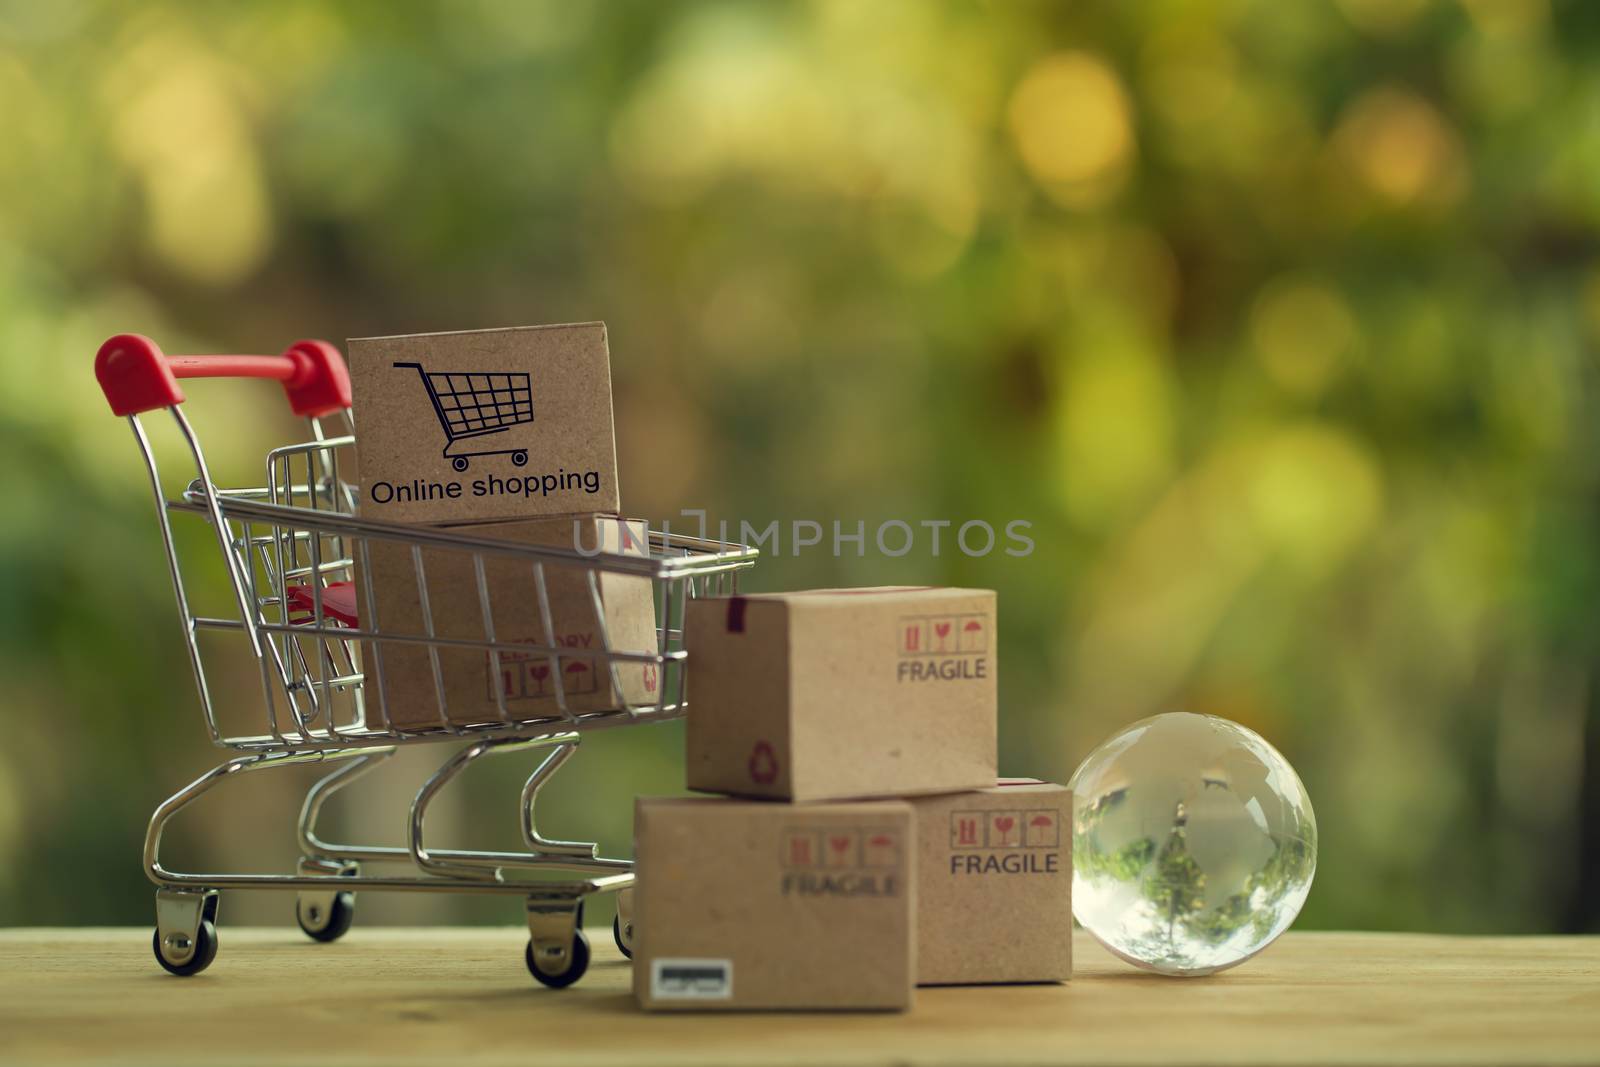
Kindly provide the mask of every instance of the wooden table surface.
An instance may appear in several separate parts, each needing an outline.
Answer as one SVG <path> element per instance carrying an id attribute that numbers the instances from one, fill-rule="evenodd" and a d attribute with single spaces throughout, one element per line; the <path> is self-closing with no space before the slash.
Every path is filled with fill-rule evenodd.
<path id="1" fill-rule="evenodd" d="M 603 929 L 590 931 L 596 957 L 584 981 L 563 992 L 537 987 L 522 966 L 524 932 L 511 929 L 360 929 L 334 945 L 311 944 L 296 930 L 223 929 L 218 961 L 198 978 L 173 979 L 156 968 L 147 929 L 0 930 L 0 1061 L 34 1063 L 108 1062 L 182 1064 L 288 1063 L 617 1064 L 930 1064 L 1161 1063 L 1165 1064 L 1600 1063 L 1600 938 L 1465 938 L 1381 934 L 1291 933 L 1252 963 L 1208 979 L 1167 979 L 1134 971 L 1079 934 L 1077 975 L 1068 985 L 922 989 L 911 1012 L 897 1014 L 650 1015 L 635 1010 L 629 991 L 630 970 Z"/>

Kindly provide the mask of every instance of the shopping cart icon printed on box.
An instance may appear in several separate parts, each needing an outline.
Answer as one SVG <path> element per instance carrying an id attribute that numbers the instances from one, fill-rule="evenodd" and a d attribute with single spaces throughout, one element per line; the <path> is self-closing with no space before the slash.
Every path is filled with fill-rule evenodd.
<path id="1" fill-rule="evenodd" d="M 526 448 L 474 448 L 469 442 L 534 421 L 530 375 L 522 372 L 429 372 L 420 363 L 397 362 L 392 365 L 398 369 L 414 369 L 419 374 L 446 437 L 446 445 L 442 454 L 457 472 L 467 471 L 470 457 L 509 454 L 514 466 L 523 466 L 529 461 Z"/>

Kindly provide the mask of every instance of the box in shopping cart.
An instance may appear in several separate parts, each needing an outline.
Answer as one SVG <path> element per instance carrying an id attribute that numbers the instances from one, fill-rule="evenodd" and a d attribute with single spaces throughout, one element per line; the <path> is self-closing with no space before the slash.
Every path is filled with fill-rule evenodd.
<path id="1" fill-rule="evenodd" d="M 349 342 L 352 390 L 361 428 L 358 450 L 362 516 L 387 520 L 431 523 L 464 522 L 590 512 L 620 512 L 607 338 L 604 323 L 581 324 L 355 339 Z"/>
<path id="2" fill-rule="evenodd" d="M 712 798 L 640 798 L 635 811 L 634 992 L 641 1007 L 662 1010 L 827 1009 L 905 1009 L 912 1001 L 915 967 L 916 859 L 909 806 L 897 801 L 794 805 Z"/>
<path id="3" fill-rule="evenodd" d="M 736 591 L 739 573 L 757 559 L 755 549 L 700 539 L 652 535 L 612 517 L 590 516 L 585 552 L 526 530 L 521 542 L 437 526 L 376 520 L 355 515 L 355 491 L 340 474 L 341 456 L 356 442 L 348 377 L 338 351 L 323 341 L 299 340 L 279 355 L 166 355 L 150 337 L 124 333 L 108 339 L 95 355 L 94 372 L 113 413 L 129 422 L 153 495 L 182 635 L 206 732 L 229 756 L 158 805 L 147 826 L 142 865 L 157 888 L 152 950 L 161 967 L 175 976 L 196 976 L 216 959 L 220 891 L 237 888 L 291 892 L 300 929 L 318 942 L 336 941 L 352 927 L 356 895 L 379 891 L 492 893 L 523 897 L 529 933 L 522 957 L 533 977 L 545 986 L 567 987 L 584 975 L 591 952 L 581 925 L 585 898 L 616 892 L 618 916 L 612 932 L 624 954 L 632 948 L 631 862 L 600 855 L 597 844 L 545 837 L 535 816 L 538 794 L 590 730 L 665 721 L 682 715 L 686 665 L 678 619 L 686 597 Z M 313 764 L 329 766 L 299 803 L 296 836 L 304 852 L 293 872 L 173 870 L 161 846 L 169 823 L 225 784 Z M 512 712 L 497 687 L 494 718 L 444 729 L 402 729 L 385 715 L 390 695 L 398 711 L 441 704 L 443 665 L 459 655 L 468 671 L 505 654 L 533 652 L 558 663 L 576 659 L 639 669 L 639 690 L 656 696 L 577 714 L 555 683 L 556 706 Z M 265 485 L 225 486 L 215 483 L 198 435 L 184 413 L 183 379 L 253 377 L 279 382 L 293 412 L 308 419 L 308 438 L 268 452 Z M 470 768 L 493 756 L 543 750 L 517 799 L 522 851 L 444 848 L 425 831 L 429 806 Z M 402 746 L 442 744 L 452 749 L 409 804 L 407 846 L 335 844 L 319 835 L 319 815 L 330 796 L 377 769 Z M 465 577 L 475 588 L 484 628 L 475 640 L 443 636 L 431 625 L 433 603 L 459 605 Z M 171 500 L 150 433 L 151 422 L 174 430 L 192 482 Z M 586 596 L 602 638 L 592 655 L 558 642 Z M 530 582 L 546 649 L 496 640 L 497 628 L 524 625 Z M 407 559 L 405 580 L 385 578 L 392 624 L 379 616 L 372 580 L 373 559 L 386 567 Z M 386 674 L 385 653 L 399 649 L 428 662 L 426 679 Z M 220 561 L 232 606 L 200 610 L 193 594 L 214 586 Z M 238 692 L 240 652 L 254 658 L 261 686 L 256 699 Z M 655 627 L 642 617 L 654 597 L 662 612 Z M 408 621 L 403 610 L 408 584 L 416 605 Z M 634 683 L 624 675 L 608 684 L 617 692 Z"/>
<path id="4" fill-rule="evenodd" d="M 1066 787 L 1030 779 L 1004 779 L 996 786 L 978 791 L 912 798 L 918 855 L 918 984 L 954 984 L 1065 981 L 1072 975 L 1071 852 L 1072 793 Z"/>
<path id="5" fill-rule="evenodd" d="M 650 579 L 590 568 L 581 555 L 597 551 L 644 558 L 649 537 L 644 523 L 597 514 L 448 527 L 454 532 L 572 551 L 580 557 L 569 564 L 545 562 L 536 569 L 521 560 L 484 556 L 481 574 L 471 553 L 435 548 L 422 550 L 421 578 L 410 545 L 372 541 L 369 568 L 378 621 L 384 632 L 430 634 L 437 640 L 426 646 L 395 640 L 363 645 L 363 661 L 372 665 L 382 655 L 383 696 L 389 720 L 400 728 L 524 721 L 554 714 L 563 703 L 573 712 L 655 703 L 661 678 L 657 663 L 645 659 L 658 649 L 655 610 Z M 517 645 L 516 651 L 449 647 L 451 640 Z"/>
<path id="6" fill-rule="evenodd" d="M 690 789 L 801 800 L 911 795 L 983 788 L 996 780 L 996 595 L 989 590 L 887 587 L 752 595 L 690 602 L 685 618 L 684 642 L 696 662 L 688 713 L 687 778 Z"/>

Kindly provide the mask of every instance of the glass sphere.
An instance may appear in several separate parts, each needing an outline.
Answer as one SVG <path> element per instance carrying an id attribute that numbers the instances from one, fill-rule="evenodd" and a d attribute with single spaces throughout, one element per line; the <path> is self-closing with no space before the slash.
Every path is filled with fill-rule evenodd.
<path id="1" fill-rule="evenodd" d="M 1109 738 L 1089 755 L 1074 774 L 1073 909 L 1076 920 L 1109 950 L 1129 963 L 1165 974 L 1198 976 L 1235 966 L 1265 948 L 1293 922 L 1306 898 L 1315 872 L 1317 837 L 1313 809 L 1304 787 L 1288 762 L 1259 735 L 1233 722 L 1204 714 L 1168 713 L 1136 722 Z"/>

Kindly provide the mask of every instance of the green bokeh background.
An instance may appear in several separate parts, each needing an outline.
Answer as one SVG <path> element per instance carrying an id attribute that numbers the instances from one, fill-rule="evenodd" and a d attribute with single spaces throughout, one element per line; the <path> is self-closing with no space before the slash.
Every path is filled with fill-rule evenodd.
<path id="1" fill-rule="evenodd" d="M 95 389 L 91 357 L 109 333 L 149 333 L 170 352 L 277 351 L 293 340 L 599 319 L 609 323 L 624 508 L 660 523 L 691 507 L 732 523 L 866 523 L 867 551 L 794 550 L 788 535 L 746 584 L 757 589 L 911 581 L 989 586 L 1001 592 L 1003 772 L 1063 780 L 1097 740 L 1134 718 L 1178 706 L 1229 716 L 1259 730 L 1294 762 L 1318 807 L 1322 856 L 1303 926 L 1494 932 L 1600 930 L 1600 719 L 1596 710 L 1597 346 L 1600 328 L 1600 5 L 1536 0 L 1159 0 L 1125 3 L 143 3 L 4 0 L 0 12 L 0 665 L 6 683 L 0 767 L 0 923 L 147 923 L 153 912 L 137 855 L 148 810 L 210 763 L 132 438 Z M 679 791 L 682 731 L 664 727 L 595 736 L 551 789 L 550 830 L 627 850 L 632 795 Z M 287 867 L 298 778 L 220 793 L 176 832 L 176 849 L 199 867 Z M 258 483 L 264 449 L 296 438 L 277 389 L 263 383 L 197 383 L 189 406 L 223 483 Z M 889 519 L 1032 523 L 1033 554 L 966 556 L 950 539 L 887 559 L 869 533 Z M 441 812 L 440 833 L 473 845 L 512 841 L 520 772 L 491 767 Z M 399 839 L 408 796 L 443 750 L 416 752 L 336 814 L 342 831 Z M 362 921 L 517 921 L 512 903 L 366 895 Z M 234 894 L 225 921 L 288 923 L 287 899 Z M 247 663 L 222 694 L 255 698 Z"/>

